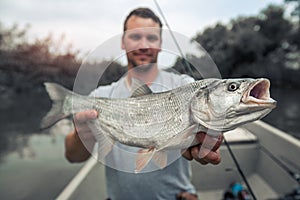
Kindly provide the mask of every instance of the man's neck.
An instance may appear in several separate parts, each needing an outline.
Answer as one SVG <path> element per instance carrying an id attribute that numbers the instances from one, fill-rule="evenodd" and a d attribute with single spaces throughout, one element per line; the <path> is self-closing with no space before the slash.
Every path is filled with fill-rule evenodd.
<path id="1" fill-rule="evenodd" d="M 158 68 L 156 63 L 155 65 L 154 65 L 146 71 L 139 70 L 135 70 L 129 67 L 129 70 L 126 78 L 129 85 L 130 86 L 131 86 L 132 78 L 138 79 L 138 80 L 142 81 L 148 85 L 151 85 L 154 81 L 156 78 L 158 74 Z"/>

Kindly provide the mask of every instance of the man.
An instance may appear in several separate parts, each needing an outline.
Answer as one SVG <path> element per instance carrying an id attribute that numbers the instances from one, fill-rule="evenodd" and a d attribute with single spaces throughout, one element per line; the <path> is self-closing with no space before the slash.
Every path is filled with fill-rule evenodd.
<path id="1" fill-rule="evenodd" d="M 161 32 L 162 24 L 160 20 L 150 9 L 144 8 L 139 8 L 134 10 L 129 14 L 124 23 L 124 33 L 122 39 L 122 47 L 126 52 L 128 63 L 128 71 L 127 75 L 111 85 L 97 88 L 90 94 L 94 96 L 111 97 L 129 97 L 132 91 L 132 78 L 138 79 L 144 82 L 155 92 L 159 92 L 177 87 L 194 80 L 186 75 L 178 75 L 161 71 L 157 68 L 157 58 L 161 48 Z M 190 148 L 184 152 L 182 157 L 178 159 L 164 169 L 158 170 L 152 172 L 137 174 L 119 171 L 110 167 L 106 167 L 107 188 L 109 197 L 114 200 L 121 199 L 175 199 L 176 197 L 180 199 L 197 199 L 196 192 L 190 181 L 191 175 L 189 161 L 194 159 L 202 164 L 212 163 L 217 165 L 221 159 L 218 149 L 222 141 L 221 136 L 217 142 L 216 139 L 205 135 L 205 133 L 198 133 L 196 137 L 202 145 L 205 139 L 206 146 L 215 146 L 210 148 L 199 151 L 201 145 Z M 75 130 L 67 135 L 65 140 L 66 152 L 66 158 L 71 162 L 81 162 L 88 159 L 95 143 L 91 131 L 87 125 L 87 122 L 96 118 L 99 113 L 94 110 L 77 113 L 74 118 Z M 122 156 L 120 150 L 116 150 L 112 155 L 122 159 L 127 159 Z M 127 147 L 131 149 L 134 147 Z M 118 160 L 122 164 L 122 161 Z"/>

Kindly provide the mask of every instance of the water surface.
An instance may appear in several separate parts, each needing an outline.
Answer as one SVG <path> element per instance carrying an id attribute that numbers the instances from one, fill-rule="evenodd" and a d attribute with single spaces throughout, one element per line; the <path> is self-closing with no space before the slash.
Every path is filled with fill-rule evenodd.
<path id="1" fill-rule="evenodd" d="M 1 156 L 0 169 L 0 199 L 14 200 L 15 199 L 22 199 L 39 200 L 54 199 L 78 171 L 83 164 L 69 164 L 64 157 L 64 136 L 63 132 L 68 130 L 65 125 L 60 125 L 53 128 L 51 134 L 35 133 L 23 135 L 18 135 L 17 138 L 11 138 L 8 140 L 15 140 L 12 144 L 17 145 L 12 152 L 7 151 Z"/>
<path id="2" fill-rule="evenodd" d="M 300 89 L 286 88 L 272 88 L 271 91 L 271 95 L 276 101 L 277 99 L 277 107 L 269 114 L 262 120 L 282 130 L 295 137 L 296 138 L 300 139 Z"/>

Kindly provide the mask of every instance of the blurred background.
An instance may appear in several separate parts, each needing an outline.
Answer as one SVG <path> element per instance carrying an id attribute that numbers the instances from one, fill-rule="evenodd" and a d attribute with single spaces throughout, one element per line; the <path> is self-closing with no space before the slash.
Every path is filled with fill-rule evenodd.
<path id="1" fill-rule="evenodd" d="M 39 126 L 41 119 L 51 107 L 51 103 L 42 83 L 48 81 L 59 83 L 71 89 L 73 85 L 77 72 L 85 57 L 98 46 L 115 35 L 122 33 L 124 17 L 134 8 L 141 6 L 149 7 L 159 14 L 153 2 L 144 0 L 111 1 L 90 1 L 26 0 L 22 1 L 12 0 L 0 0 L 0 144 L 0 199 L 54 199 L 80 168 L 83 164 L 70 164 L 64 158 L 64 137 L 71 129 L 71 122 L 67 120 L 63 121 L 51 129 L 40 131 Z M 160 0 L 160 5 L 172 29 L 198 42 L 209 54 L 216 64 L 223 78 L 238 77 L 265 77 L 271 80 L 271 96 L 278 101 L 278 107 L 263 120 L 293 136 L 295 140 L 300 138 L 300 77 L 300 31 L 299 27 L 300 13 L 300 0 L 269 0 L 239 1 L 235 0 L 221 1 L 212 0 L 208 1 L 194 0 L 185 2 L 177 0 Z M 104 58 L 101 62 L 110 64 L 99 84 L 107 84 L 116 80 L 124 74 L 126 70 L 122 63 Z M 190 73 L 177 59 L 173 64 L 174 68 L 179 72 Z M 99 63 L 90 63 L 89 70 L 93 71 Z"/>

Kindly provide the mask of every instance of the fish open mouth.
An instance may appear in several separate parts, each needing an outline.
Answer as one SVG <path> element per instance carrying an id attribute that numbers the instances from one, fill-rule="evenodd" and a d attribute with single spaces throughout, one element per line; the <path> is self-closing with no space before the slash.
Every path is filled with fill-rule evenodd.
<path id="1" fill-rule="evenodd" d="M 243 103 L 248 104 L 254 103 L 257 104 L 270 104 L 275 105 L 276 103 L 276 101 L 271 98 L 269 88 L 270 90 L 270 84 L 269 80 L 265 79 L 259 79 L 251 85 L 250 86 L 248 90 L 246 91 L 241 100 Z"/>

